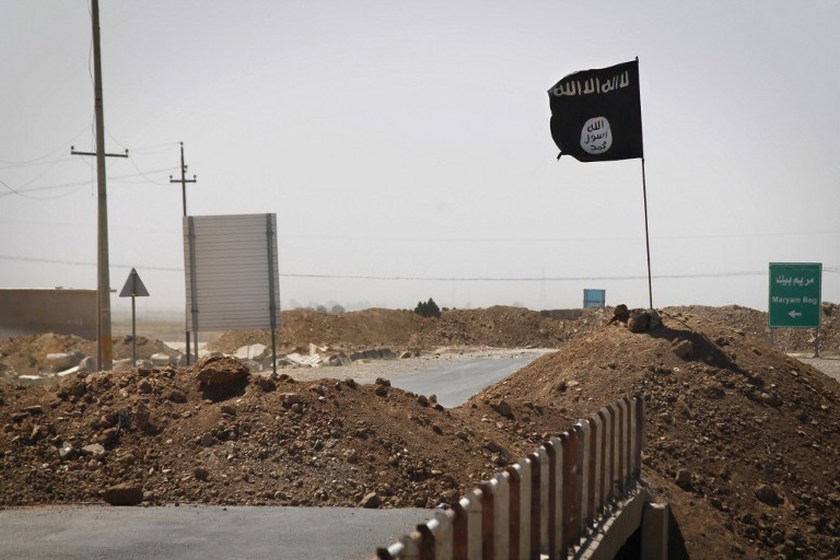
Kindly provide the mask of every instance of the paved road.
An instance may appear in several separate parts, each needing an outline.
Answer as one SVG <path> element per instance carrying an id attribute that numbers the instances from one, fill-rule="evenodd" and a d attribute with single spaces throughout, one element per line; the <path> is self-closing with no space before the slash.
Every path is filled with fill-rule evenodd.
<path id="1" fill-rule="evenodd" d="M 331 508 L 175 506 L 148 508 L 118 508 L 103 506 L 17 509 L 0 511 L 0 557 L 4 560 L 212 560 L 345 559 L 360 560 L 373 558 L 376 546 L 386 546 L 432 515 L 432 511 L 420 509 L 374 510 Z"/>
<path id="2" fill-rule="evenodd" d="M 409 376 L 396 376 L 391 379 L 392 386 L 419 394 L 428 395 L 435 394 L 439 403 L 448 408 L 458 406 L 482 389 L 499 381 L 533 361 L 534 355 L 516 357 L 486 358 L 434 367 Z"/>
<path id="3" fill-rule="evenodd" d="M 829 376 L 840 382 L 840 357 L 836 356 L 818 358 L 814 358 L 812 354 L 791 354 L 799 360 L 814 367 Z"/>

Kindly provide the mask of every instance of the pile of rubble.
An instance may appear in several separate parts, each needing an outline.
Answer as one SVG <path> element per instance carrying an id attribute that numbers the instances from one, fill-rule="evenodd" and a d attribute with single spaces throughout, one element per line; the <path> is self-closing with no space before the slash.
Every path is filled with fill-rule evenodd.
<path id="1" fill-rule="evenodd" d="M 281 327 L 276 334 L 277 368 L 343 366 L 359 360 L 375 360 L 414 356 L 443 347 L 557 348 L 589 333 L 613 317 L 612 308 L 577 310 L 535 311 L 514 307 L 497 306 L 486 309 L 444 309 L 439 318 L 425 318 L 407 310 L 372 309 L 355 312 L 335 314 L 306 309 L 289 310 L 282 313 Z M 70 335 L 43 334 L 0 340 L 0 376 L 31 380 L 94 371 L 95 342 Z M 666 307 L 659 313 L 664 316 L 691 313 L 728 325 L 761 343 L 788 352 L 814 352 L 817 333 L 809 329 L 777 329 L 771 334 L 766 313 L 738 306 L 711 307 L 703 306 Z M 253 372 L 273 371 L 270 332 L 265 330 L 226 331 L 208 343 L 201 356 L 216 352 L 242 359 Z M 185 354 L 159 341 L 140 336 L 136 340 L 136 367 L 145 368 L 186 365 Z M 825 354 L 840 353 L 840 314 L 831 302 L 822 305 L 822 326 L 819 332 L 820 348 Z M 116 337 L 113 344 L 114 370 L 132 368 L 132 345 L 130 337 Z"/>
<path id="2" fill-rule="evenodd" d="M 763 344 L 740 325 L 735 330 L 693 313 L 671 309 L 657 313 L 628 311 L 626 324 L 609 309 L 597 327 L 579 331 L 559 348 L 454 409 L 443 408 L 433 395 L 416 395 L 390 386 L 387 374 L 367 386 L 341 376 L 342 368 L 324 368 L 325 377 L 311 381 L 251 374 L 248 366 L 235 357 L 212 356 L 190 367 L 167 366 L 66 375 L 55 386 L 27 386 L 0 381 L 0 506 L 94 502 L 316 505 L 371 507 L 433 506 L 450 503 L 541 443 L 623 395 L 643 394 L 648 418 L 643 475 L 671 503 L 690 558 L 838 558 L 840 550 L 840 384 L 811 367 Z M 387 338 L 369 334 L 347 343 L 330 339 L 332 348 L 389 347 Z M 515 334 L 497 336 L 495 340 L 523 340 Z M 566 320 L 554 334 L 573 329 Z M 311 340 L 323 339 L 315 332 L 304 333 Z M 413 340 L 440 340 L 425 334 Z M 471 324 L 485 334 L 490 327 Z M 478 333 L 462 339 L 482 340 Z"/>
<path id="3" fill-rule="evenodd" d="M 0 375 L 26 380 L 37 380 L 47 377 L 63 377 L 77 373 L 96 372 L 96 342 L 73 335 L 47 334 L 13 337 L 0 342 Z M 159 341 L 140 336 L 132 343 L 131 337 L 121 337 L 114 340 L 112 346 L 114 369 L 120 370 L 135 367 L 146 367 L 181 366 L 186 364 L 184 355 Z M 136 363 L 132 364 L 133 352 L 137 357 Z"/>

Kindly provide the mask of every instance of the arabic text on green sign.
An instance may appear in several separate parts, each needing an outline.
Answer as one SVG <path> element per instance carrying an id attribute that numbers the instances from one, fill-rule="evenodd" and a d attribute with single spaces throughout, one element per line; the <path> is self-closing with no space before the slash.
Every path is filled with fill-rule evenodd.
<path id="1" fill-rule="evenodd" d="M 822 263 L 770 263 L 769 315 L 769 327 L 818 328 L 820 324 L 821 288 Z"/>

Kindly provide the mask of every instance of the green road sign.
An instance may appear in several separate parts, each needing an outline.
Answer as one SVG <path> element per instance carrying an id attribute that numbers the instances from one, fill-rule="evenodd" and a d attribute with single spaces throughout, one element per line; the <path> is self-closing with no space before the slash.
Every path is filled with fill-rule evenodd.
<path id="1" fill-rule="evenodd" d="M 769 327 L 774 328 L 819 328 L 820 324 L 822 263 L 770 263 L 769 308 Z"/>

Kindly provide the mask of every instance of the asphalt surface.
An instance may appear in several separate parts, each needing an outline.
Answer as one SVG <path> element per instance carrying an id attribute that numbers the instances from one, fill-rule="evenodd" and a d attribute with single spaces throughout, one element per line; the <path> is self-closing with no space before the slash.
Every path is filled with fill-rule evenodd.
<path id="1" fill-rule="evenodd" d="M 387 546 L 433 515 L 432 511 L 419 509 L 379 510 L 328 508 L 186 506 L 142 507 L 79 506 L 17 509 L 0 511 L 0 557 L 4 560 L 141 560 L 155 559 L 178 560 L 256 560 L 341 558 L 359 560 L 373 558 L 377 546 Z"/>
<path id="2" fill-rule="evenodd" d="M 451 408 L 462 404 L 469 398 L 484 388 L 499 381 L 533 361 L 534 356 L 522 357 L 484 358 L 464 362 L 447 364 L 439 367 L 434 367 L 412 375 L 391 378 L 392 385 L 401 389 L 423 395 L 436 395 L 438 403 L 447 408 Z"/>

